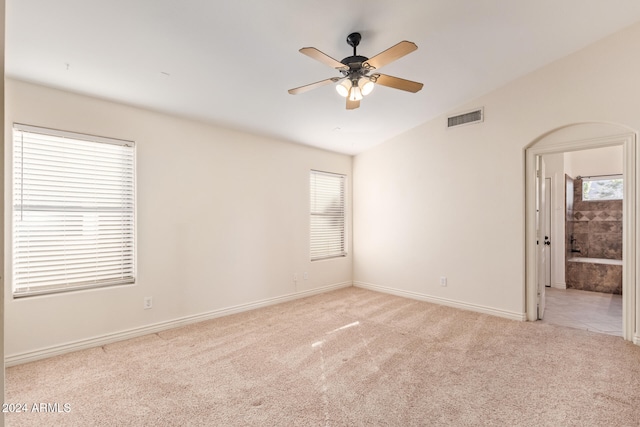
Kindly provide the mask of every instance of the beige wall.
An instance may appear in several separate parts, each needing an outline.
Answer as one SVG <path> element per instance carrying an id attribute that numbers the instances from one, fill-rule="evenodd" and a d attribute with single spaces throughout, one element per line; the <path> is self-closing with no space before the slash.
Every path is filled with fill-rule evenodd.
<path id="1" fill-rule="evenodd" d="M 602 122 L 619 124 L 634 130 L 640 129 L 640 57 L 632 53 L 640 50 L 640 24 L 627 29 L 507 85 L 459 108 L 455 112 L 485 106 L 485 122 L 447 130 L 445 117 L 439 117 L 354 158 L 354 283 L 375 288 L 385 288 L 401 294 L 417 296 L 514 318 L 523 318 L 525 265 L 524 240 L 524 149 L 531 143 L 550 131 L 573 123 Z M 440 287 L 439 276 L 448 276 L 448 287 Z M 436 82 L 424 82 L 426 91 Z"/>
<path id="2" fill-rule="evenodd" d="M 216 127 L 9 79 L 6 88 L 7 116 L 6 138 L 10 137 L 10 124 L 14 122 L 136 141 L 137 154 L 137 284 L 133 285 L 13 300 L 6 286 L 6 354 L 10 360 L 23 360 L 123 336 L 125 332 L 140 333 L 155 325 L 166 325 L 177 320 L 228 309 L 246 308 L 257 302 L 273 302 L 275 298 L 317 290 L 333 285 L 351 285 L 352 255 L 345 258 L 311 263 L 308 250 L 309 170 L 316 169 L 346 174 L 351 183 L 351 157 Z M 153 309 L 143 310 L 144 296 L 153 296 Z M 293 283 L 294 272 L 301 278 Z M 303 279 L 303 272 L 308 272 L 308 280 Z"/>
<path id="3" fill-rule="evenodd" d="M 574 179 L 578 176 L 607 175 L 623 174 L 623 150 L 622 146 L 616 146 L 589 150 L 569 152 L 564 154 L 565 172 Z"/>

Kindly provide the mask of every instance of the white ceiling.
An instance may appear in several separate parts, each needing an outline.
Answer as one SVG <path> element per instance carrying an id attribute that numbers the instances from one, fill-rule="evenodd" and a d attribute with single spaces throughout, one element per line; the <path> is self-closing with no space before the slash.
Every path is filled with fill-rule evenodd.
<path id="1" fill-rule="evenodd" d="M 7 0 L 6 74 L 11 77 L 143 107 L 348 154 L 357 154 L 415 126 L 640 20 L 640 0 L 625 0 L 304 0 Z M 346 111 L 345 102 L 330 85 L 300 95 L 288 95 L 288 89 L 339 75 L 337 71 L 298 52 L 301 47 L 313 46 L 339 61 L 353 52 L 344 39 L 355 30 L 363 35 L 357 54 L 371 57 L 404 39 L 417 43 L 418 50 L 381 69 L 383 73 L 424 83 L 423 91 L 413 94 L 379 86 L 363 100 L 358 110 Z"/>

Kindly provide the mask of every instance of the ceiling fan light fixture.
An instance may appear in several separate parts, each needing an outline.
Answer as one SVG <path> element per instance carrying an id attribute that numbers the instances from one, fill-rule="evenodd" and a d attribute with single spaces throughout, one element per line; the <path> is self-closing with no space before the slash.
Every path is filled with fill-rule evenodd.
<path id="1" fill-rule="evenodd" d="M 322 86 L 334 84 L 339 95 L 346 98 L 346 109 L 351 110 L 359 108 L 361 99 L 371 93 L 377 84 L 378 85 L 413 93 L 420 91 L 424 87 L 422 83 L 412 81 L 378 73 L 377 70 L 386 65 L 416 50 L 417 44 L 404 40 L 372 57 L 367 57 L 356 54 L 356 49 L 361 39 L 361 33 L 351 33 L 347 38 L 347 43 L 353 47 L 353 55 L 339 61 L 312 47 L 301 48 L 299 52 L 340 72 L 342 77 L 333 77 L 288 90 L 290 94 L 299 94 Z M 373 70 L 377 71 L 373 74 L 369 75 Z"/>
<path id="2" fill-rule="evenodd" d="M 360 87 L 356 86 L 354 86 L 350 89 L 349 96 L 349 100 L 352 101 L 359 101 L 363 99 L 362 91 L 361 91 Z"/>
<path id="3" fill-rule="evenodd" d="M 362 96 L 365 96 L 371 93 L 375 86 L 374 82 L 370 79 L 367 77 L 361 77 L 358 82 L 358 86 L 361 90 Z"/>
<path id="4" fill-rule="evenodd" d="M 348 97 L 352 85 L 351 81 L 347 79 L 346 79 L 341 83 L 337 85 L 336 86 L 336 90 L 340 96 L 344 97 Z"/>

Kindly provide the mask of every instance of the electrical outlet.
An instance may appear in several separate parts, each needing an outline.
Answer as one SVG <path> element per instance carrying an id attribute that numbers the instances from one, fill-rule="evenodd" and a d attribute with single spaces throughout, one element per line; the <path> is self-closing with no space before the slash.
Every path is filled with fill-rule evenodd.
<path id="1" fill-rule="evenodd" d="M 303 275 L 304 280 L 308 280 L 308 273 L 306 272 L 304 272 Z"/>
<path id="2" fill-rule="evenodd" d="M 144 301 L 143 305 L 144 309 L 151 309 L 153 305 L 152 297 L 144 297 Z"/>
<path id="3" fill-rule="evenodd" d="M 441 276 L 440 279 L 440 284 L 442 287 L 446 287 L 447 285 L 447 277 L 443 276 Z"/>

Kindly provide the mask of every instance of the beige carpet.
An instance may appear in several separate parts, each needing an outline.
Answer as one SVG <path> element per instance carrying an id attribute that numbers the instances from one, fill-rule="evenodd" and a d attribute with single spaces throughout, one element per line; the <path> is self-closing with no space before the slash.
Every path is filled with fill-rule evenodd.
<path id="1" fill-rule="evenodd" d="M 617 337 L 550 325 L 512 321 L 355 288 L 345 289 L 84 351 L 10 368 L 6 372 L 7 402 L 36 403 L 59 403 L 60 413 L 9 413 L 6 418 L 8 426 L 328 426 L 478 426 L 640 426 L 640 348 Z M 69 412 L 64 412 L 64 403 L 69 404 Z"/>

